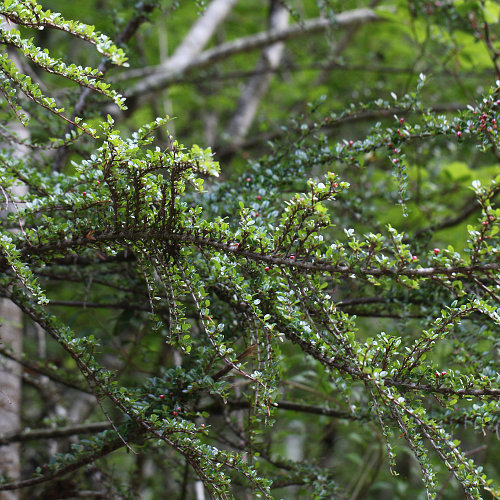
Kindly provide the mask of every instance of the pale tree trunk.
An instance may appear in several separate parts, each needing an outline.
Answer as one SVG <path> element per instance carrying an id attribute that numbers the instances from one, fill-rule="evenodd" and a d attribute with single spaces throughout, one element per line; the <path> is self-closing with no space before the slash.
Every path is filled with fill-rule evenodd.
<path id="1" fill-rule="evenodd" d="M 205 11 L 193 25 L 183 40 L 170 57 L 161 63 L 158 68 L 161 74 L 169 74 L 173 71 L 182 72 L 187 69 L 192 60 L 199 56 L 214 34 L 219 26 L 229 14 L 238 0 L 213 0 L 207 7 Z M 162 79 L 158 79 L 157 75 L 152 75 L 143 78 L 134 89 L 134 97 L 140 97 L 144 93 L 162 89 Z"/>
<path id="2" fill-rule="evenodd" d="M 21 390 L 21 365 L 17 362 L 0 355 L 0 434 L 9 434 L 18 432 L 20 428 Z M 22 358 L 22 341 L 23 337 L 22 314 L 16 305 L 8 299 L 0 299 L 0 347 L 6 349 L 17 359 Z M 0 447 L 0 474 L 11 479 L 16 479 L 20 477 L 20 462 L 19 443 L 12 443 Z M 0 500 L 15 500 L 19 498 L 18 491 L 0 491 Z M 21 193 L 8 193 L 14 197 Z M 24 186 L 20 186 L 19 190 L 24 191 Z"/>
<path id="3" fill-rule="evenodd" d="M 253 121 L 258 109 L 261 100 L 267 91 L 274 72 L 280 64 L 284 48 L 284 42 L 278 42 L 266 47 L 262 52 L 256 67 L 255 75 L 248 80 L 242 92 L 235 112 L 224 134 L 223 139 L 234 144 L 239 145 L 245 137 Z M 269 32 L 278 32 L 287 28 L 289 21 L 289 13 L 286 7 L 281 4 L 278 0 L 271 0 L 269 23 Z"/>
<path id="4" fill-rule="evenodd" d="M 20 428 L 21 402 L 21 382 L 22 368 L 20 364 L 0 354 L 0 434 L 10 434 L 19 432 Z M 15 359 L 20 359 L 22 355 L 23 327 L 22 322 L 23 318 L 20 309 L 8 299 L 0 299 L 0 347 L 9 351 Z M 12 443 L 0 447 L 0 474 L 11 479 L 19 479 L 21 470 L 20 459 L 20 443 Z M 3 208 L 7 209 L 0 212 L 0 220 L 5 217 L 7 211 L 16 210 L 15 200 L 21 195 L 26 194 L 26 186 L 20 185 L 5 194 L 9 198 L 3 201 Z M 10 132 L 20 140 L 26 140 L 29 136 L 28 130 L 21 124 L 16 122 L 11 125 Z M 21 144 L 13 145 L 14 149 L 13 158 L 27 158 L 29 154 L 28 148 Z M 0 500 L 19 500 L 19 491 L 0 491 Z M 22 67 L 14 54 L 9 55 L 18 68 Z"/>
<path id="5" fill-rule="evenodd" d="M 171 57 L 158 66 L 135 69 L 126 72 L 117 78 L 121 81 L 133 78 L 140 78 L 139 82 L 130 88 L 126 93 L 126 97 L 132 99 L 145 99 L 174 83 L 182 82 L 187 74 L 191 71 L 210 67 L 223 60 L 227 60 L 232 56 L 265 48 L 278 43 L 305 37 L 324 32 L 330 29 L 348 29 L 383 20 L 372 9 L 360 8 L 338 14 L 335 18 L 335 26 L 329 18 L 314 18 L 289 26 L 288 21 L 283 29 L 278 28 L 280 18 L 276 17 L 274 27 L 263 32 L 232 40 L 203 51 L 201 44 L 194 47 L 188 52 L 182 43 Z M 219 24 L 210 26 L 212 35 Z M 141 101 L 135 101 L 134 107 Z M 210 15 L 209 20 L 215 21 Z M 199 22 L 206 21 L 203 17 Z M 114 111 L 112 105 L 109 110 Z"/>
<path id="6" fill-rule="evenodd" d="M 0 355 L 0 434 L 13 433 L 20 431 L 21 383 L 21 365 Z M 15 357 L 20 357 L 22 353 L 22 317 L 21 312 L 9 299 L 0 299 L 0 338 L 1 346 L 7 348 Z M 19 443 L 12 443 L 0 447 L 0 473 L 5 477 L 16 480 L 20 475 L 20 462 Z M 0 491 L 0 500 L 15 500 L 19 498 L 18 491 Z"/>

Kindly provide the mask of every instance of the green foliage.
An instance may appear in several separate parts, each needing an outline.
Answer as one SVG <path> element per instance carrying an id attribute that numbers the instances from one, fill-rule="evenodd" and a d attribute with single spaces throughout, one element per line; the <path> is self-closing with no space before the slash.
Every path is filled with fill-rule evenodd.
<path id="1" fill-rule="evenodd" d="M 2 118 L 6 146 L 1 153 L 0 176 L 8 214 L 1 222 L 0 294 L 16 303 L 30 320 L 51 337 L 50 350 L 62 364 L 34 364 L 28 344 L 24 365 L 61 385 L 69 408 L 75 404 L 75 389 L 95 395 L 89 419 L 109 418 L 109 429 L 73 443 L 54 456 L 37 443 L 30 479 L 3 478 L 0 489 L 42 485 L 71 474 L 85 485 L 89 478 L 82 473 L 92 464 L 108 471 L 128 463 L 125 448 L 153 462 L 155 474 L 150 483 L 133 467 L 106 479 L 106 491 L 147 491 L 154 497 L 186 493 L 197 476 L 211 497 L 330 498 L 375 498 L 385 487 L 392 497 L 441 498 L 450 479 L 469 498 L 500 497 L 495 459 L 478 466 L 469 451 L 483 441 L 498 459 L 499 385 L 500 210 L 494 206 L 500 188 L 499 155 L 500 84 L 496 58 L 498 44 L 483 26 L 498 24 L 499 13 L 494 2 L 401 2 L 394 6 L 381 2 L 376 30 L 385 41 L 398 34 L 387 53 L 415 59 L 405 85 L 391 79 L 387 67 L 361 82 L 355 72 L 345 82 L 323 75 L 336 93 L 334 99 L 316 98 L 323 86 L 302 90 L 307 74 L 290 83 L 290 95 L 280 91 L 260 120 L 279 123 L 268 145 L 225 164 L 223 143 L 218 144 L 219 155 L 190 141 L 204 130 L 187 131 L 207 88 L 218 87 L 217 74 L 181 94 L 178 121 L 159 117 L 139 126 L 134 115 L 122 124 L 97 100 L 89 112 L 92 122 L 68 113 L 5 52 L 0 62 L 2 105 L 11 108 L 23 123 L 43 117 L 50 123 L 36 141 L 18 141 L 9 130 L 10 115 Z M 65 62 L 16 29 L 3 26 L 0 43 L 16 49 L 38 71 L 61 77 L 104 96 L 125 110 L 124 97 L 103 79 L 104 71 Z M 8 21 L 32 30 L 56 29 L 90 43 L 113 64 L 125 65 L 125 52 L 93 27 L 42 9 L 35 1 L 2 0 L 0 12 Z M 436 46 L 444 50 L 446 65 L 487 54 L 488 87 L 467 106 L 461 104 L 476 76 L 458 75 L 465 83 L 452 91 L 443 84 L 448 75 L 424 76 L 434 65 Z M 329 64 L 347 71 L 353 56 L 378 60 L 387 56 L 368 52 L 365 32 L 361 34 L 363 45 Z M 344 2 L 306 2 L 308 9 L 324 13 L 335 27 L 337 12 Z M 312 102 L 291 118 L 284 118 L 282 110 L 304 93 Z M 413 472 L 400 479 L 405 453 L 410 453 L 424 483 L 415 483 Z M 303 437 L 303 459 L 294 457 L 285 440 Z M 53 168 L 52 150 L 71 153 L 60 170 Z M 134 19 L 146 20 L 157 4 L 144 2 Z M 455 106 L 436 110 L 435 93 Z M 331 455 L 328 435 L 343 435 Z M 303 14 L 294 2 L 287 2 L 299 24 Z M 21 144 L 44 154 L 15 154 Z M 176 479 L 160 479 L 165 462 Z M 315 41 L 326 54 L 331 40 Z M 15 195 L 20 182 L 29 188 L 25 195 Z M 38 396 L 24 405 L 45 406 Z M 351 462 L 359 464 L 359 473 L 353 478 Z M 220 91 L 224 102 L 235 88 Z M 475 53 L 471 40 L 485 42 Z M 363 86 L 367 102 L 356 96 Z M 193 15 L 179 8 L 180 19 Z M 65 121 L 73 126 L 62 131 L 59 124 Z M 73 109 L 77 100 L 64 96 Z M 449 239 L 442 230 L 453 227 Z M 75 128 L 88 135 L 85 142 Z"/>

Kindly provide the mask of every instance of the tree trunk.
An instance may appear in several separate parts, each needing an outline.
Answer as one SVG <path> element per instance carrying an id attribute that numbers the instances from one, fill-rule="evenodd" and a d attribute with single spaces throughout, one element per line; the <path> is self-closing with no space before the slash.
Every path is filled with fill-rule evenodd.
<path id="1" fill-rule="evenodd" d="M 0 435 L 15 433 L 20 430 L 21 400 L 21 384 L 22 368 L 20 364 L 0 354 Z M 8 299 L 0 299 L 0 348 L 7 349 L 17 360 L 22 357 L 23 328 L 22 323 L 23 318 L 21 310 Z M 0 447 L 0 475 L 14 479 L 19 479 L 21 470 L 20 459 L 20 443 L 12 443 Z M 26 193 L 27 189 L 25 185 L 20 185 L 8 192 L 3 194 L 9 198 L 3 202 L 5 209 L 0 211 L 0 221 L 7 216 L 7 211 L 16 210 L 15 202 L 18 197 Z M 11 123 L 10 132 L 20 141 L 29 139 L 29 132 L 20 122 Z M 30 152 L 28 147 L 19 143 L 12 146 L 15 150 L 12 157 L 28 160 Z M 20 498 L 17 490 L 0 492 L 0 500 L 16 500 Z M 8 55 L 18 68 L 21 68 L 21 63 L 14 52 Z"/>
<path id="2" fill-rule="evenodd" d="M 20 428 L 21 384 L 21 367 L 18 363 L 0 355 L 0 434 L 19 432 Z M 14 356 L 19 357 L 22 352 L 22 313 L 9 299 L 0 299 L 0 340 L 2 348 L 8 348 Z M 0 447 L 0 475 L 16 480 L 20 475 L 20 462 L 19 443 L 12 443 Z M 0 491 L 0 500 L 15 500 L 19 498 L 18 491 Z"/>

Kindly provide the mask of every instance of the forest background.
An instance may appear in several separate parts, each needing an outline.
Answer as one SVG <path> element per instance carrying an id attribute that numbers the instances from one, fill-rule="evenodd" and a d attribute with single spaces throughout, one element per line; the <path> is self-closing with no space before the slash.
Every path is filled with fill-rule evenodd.
<path id="1" fill-rule="evenodd" d="M 369 1 L 297 0 L 128 1 L 90 0 L 83 2 L 2 0 L 0 75 L 2 151 L 0 161 L 2 208 L 0 271 L 1 316 L 0 459 L 2 500 L 74 498 L 337 498 L 342 499 L 499 498 L 499 360 L 500 254 L 498 225 L 500 84 L 499 4 L 490 0 L 375 0 Z"/>

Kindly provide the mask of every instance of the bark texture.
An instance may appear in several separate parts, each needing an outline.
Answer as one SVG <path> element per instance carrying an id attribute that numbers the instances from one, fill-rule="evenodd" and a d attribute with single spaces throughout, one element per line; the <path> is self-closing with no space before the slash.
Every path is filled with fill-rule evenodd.
<path id="1" fill-rule="evenodd" d="M 260 101 L 267 91 L 274 71 L 280 66 L 284 48 L 284 42 L 277 42 L 265 48 L 262 52 L 256 67 L 255 74 L 247 82 L 242 92 L 234 114 L 226 130 L 224 137 L 227 141 L 233 144 L 239 145 L 245 137 L 252 123 L 257 112 Z M 278 2 L 273 0 L 271 4 L 269 23 L 269 32 L 278 32 L 286 29 L 289 21 L 289 14 L 288 9 Z"/>
<path id="2" fill-rule="evenodd" d="M 0 435 L 20 431 L 21 381 L 21 365 L 12 360 L 0 355 Z M 0 344 L 2 348 L 6 347 L 18 357 L 22 352 L 22 313 L 9 299 L 0 299 Z M 20 475 L 20 462 L 19 443 L 10 443 L 0 447 L 0 475 L 16 480 Z M 20 497 L 16 491 L 2 491 L 0 495 L 0 500 L 16 500 Z"/>
<path id="3" fill-rule="evenodd" d="M 0 354 L 0 435 L 20 432 L 21 399 L 21 382 L 22 368 L 20 364 Z M 15 359 L 20 359 L 22 355 L 23 329 L 22 322 L 23 318 L 21 310 L 8 299 L 0 299 L 0 348 L 8 349 Z M 14 479 L 19 478 L 21 469 L 20 460 L 20 443 L 11 443 L 0 447 L 0 475 Z M 13 158 L 27 158 L 31 151 L 21 142 L 29 138 L 29 134 L 26 128 L 18 122 L 13 122 L 10 128 L 13 136 L 17 137 L 19 143 L 14 145 Z M 8 211 L 17 211 L 16 200 L 20 195 L 25 194 L 27 189 L 25 185 L 18 185 L 8 193 L 3 191 L 4 198 L 0 213 L 0 223 L 6 216 Z M 0 491 L 0 500 L 17 500 L 19 496 L 18 491 Z M 22 68 L 22 63 L 14 52 L 8 55 L 18 68 Z"/>

